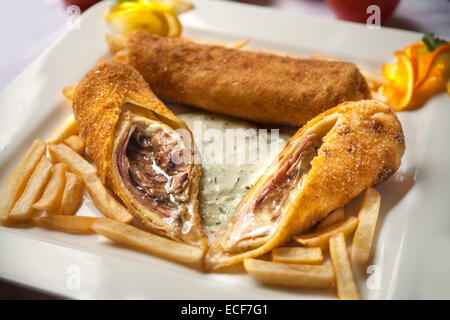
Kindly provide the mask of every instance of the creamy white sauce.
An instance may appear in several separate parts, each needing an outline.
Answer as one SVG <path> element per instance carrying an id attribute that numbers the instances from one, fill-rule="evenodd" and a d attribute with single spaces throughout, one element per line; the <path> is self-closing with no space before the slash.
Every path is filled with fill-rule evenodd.
<path id="1" fill-rule="evenodd" d="M 219 225 L 227 220 L 232 215 L 237 204 L 275 158 L 295 131 L 291 128 L 280 128 L 279 135 L 267 128 L 267 134 L 258 130 L 264 128 L 248 122 L 205 112 L 196 112 L 178 114 L 179 118 L 185 121 L 193 133 L 196 145 L 202 158 L 202 168 L 203 174 L 200 181 L 199 196 L 199 212 L 205 225 L 210 226 Z M 227 147 L 226 129 L 240 130 L 251 130 L 244 132 L 256 133 L 249 138 L 236 140 L 233 147 Z"/>

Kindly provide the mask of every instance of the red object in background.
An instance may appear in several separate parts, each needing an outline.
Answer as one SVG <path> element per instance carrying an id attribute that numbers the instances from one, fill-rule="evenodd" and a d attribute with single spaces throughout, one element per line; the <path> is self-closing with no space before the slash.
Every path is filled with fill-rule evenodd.
<path id="1" fill-rule="evenodd" d="M 381 22 L 382 22 L 389 18 L 397 7 L 400 0 L 326 0 L 328 5 L 336 15 L 340 19 L 357 22 L 365 23 L 370 15 L 366 11 L 369 5 L 376 5 L 380 7 L 381 15 Z"/>
<path id="2" fill-rule="evenodd" d="M 94 4 L 100 1 L 98 0 L 64 0 L 64 3 L 67 5 L 76 5 L 80 7 L 81 11 L 83 11 L 85 10 Z"/>

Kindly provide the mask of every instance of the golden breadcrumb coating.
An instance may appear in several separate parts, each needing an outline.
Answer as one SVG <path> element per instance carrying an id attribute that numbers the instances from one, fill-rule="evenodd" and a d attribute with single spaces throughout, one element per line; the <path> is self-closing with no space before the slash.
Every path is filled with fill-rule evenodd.
<path id="1" fill-rule="evenodd" d="M 219 46 L 200 44 L 180 39 L 172 39 L 149 34 L 142 31 L 133 31 L 128 36 L 126 48 L 115 56 L 128 63 L 141 73 L 158 97 L 166 101 L 190 105 L 211 111 L 257 122 L 273 124 L 282 124 L 300 126 L 320 113 L 345 101 L 353 101 L 371 98 L 366 81 L 354 64 L 345 62 L 312 60 L 283 57 L 260 52 L 230 49 Z"/>

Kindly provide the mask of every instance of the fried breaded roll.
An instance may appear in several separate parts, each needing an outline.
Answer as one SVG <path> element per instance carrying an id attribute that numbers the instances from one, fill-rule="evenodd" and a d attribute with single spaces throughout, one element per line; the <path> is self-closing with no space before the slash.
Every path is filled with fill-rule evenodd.
<path id="1" fill-rule="evenodd" d="M 290 57 L 282 57 L 265 53 L 225 48 L 220 46 L 201 44 L 181 39 L 172 39 L 149 34 L 142 31 L 133 31 L 128 36 L 124 49 L 118 52 L 116 57 L 128 63 L 141 73 L 157 96 L 165 101 L 190 105 L 210 111 L 262 123 L 300 126 L 320 113 L 345 101 L 353 101 L 371 98 L 366 81 L 354 64 L 345 62 L 298 59 Z M 110 48 L 118 51 L 116 44 Z"/>
<path id="2" fill-rule="evenodd" d="M 197 194 L 201 168 L 193 162 L 195 150 L 190 132 L 184 123 L 179 119 L 153 94 L 148 85 L 139 73 L 131 67 L 119 61 L 104 61 L 87 73 L 76 87 L 73 97 L 73 109 L 78 128 L 97 167 L 103 183 L 107 183 L 133 214 L 146 226 L 157 233 L 198 247 L 205 247 L 206 239 L 202 231 L 199 218 Z"/>
<path id="3" fill-rule="evenodd" d="M 235 215 L 222 229 L 205 257 L 205 265 L 210 271 L 238 263 L 245 258 L 260 256 L 287 241 L 294 235 L 307 231 L 334 209 L 341 208 L 367 188 L 385 181 L 399 168 L 405 145 L 401 124 L 395 114 L 388 106 L 373 100 L 366 100 L 357 102 L 346 102 L 317 116 L 300 129 L 288 142 L 284 149 L 263 174 L 236 207 Z"/>

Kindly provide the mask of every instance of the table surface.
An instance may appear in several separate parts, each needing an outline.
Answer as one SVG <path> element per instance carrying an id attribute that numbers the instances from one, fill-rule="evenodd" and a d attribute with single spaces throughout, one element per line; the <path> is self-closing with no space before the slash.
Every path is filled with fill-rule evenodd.
<path id="1" fill-rule="evenodd" d="M 66 30 L 73 17 L 73 11 L 68 11 L 62 0 L 17 0 L 8 2 L 0 12 L 0 38 L 3 44 L 0 54 L 0 91 L 19 74 L 23 69 Z M 421 32 L 433 32 L 441 37 L 450 39 L 450 0 L 402 0 L 391 18 L 384 23 L 385 26 Z M 332 19 L 336 19 L 333 13 L 327 6 L 324 0 L 242 0 L 242 2 L 296 12 L 303 15 L 317 16 Z M 57 297 L 19 286 L 0 280 L 0 299 L 52 299 Z"/>

